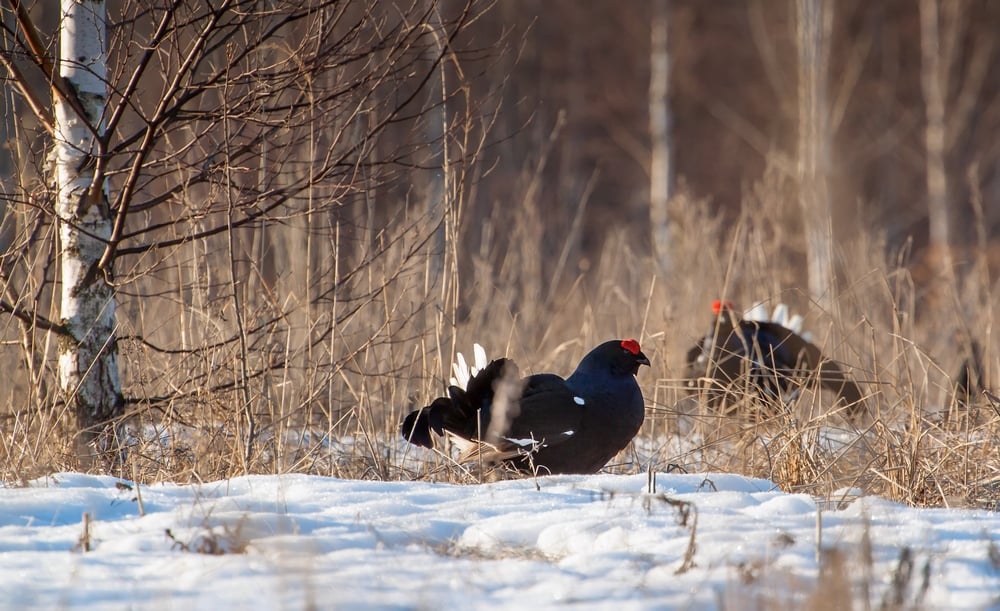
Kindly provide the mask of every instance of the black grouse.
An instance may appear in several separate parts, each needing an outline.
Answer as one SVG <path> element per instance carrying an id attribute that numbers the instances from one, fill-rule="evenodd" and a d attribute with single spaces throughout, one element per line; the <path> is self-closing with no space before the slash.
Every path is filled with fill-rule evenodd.
<path id="1" fill-rule="evenodd" d="M 568 378 L 546 373 L 520 378 L 515 363 L 505 358 L 493 360 L 470 379 L 465 390 L 455 385 L 448 387 L 448 396 L 438 397 L 429 405 L 406 415 L 401 427 L 402 436 L 414 445 L 434 448 L 431 430 L 440 435 L 450 433 L 464 450 L 459 458 L 460 462 L 481 458 L 488 463 L 499 463 L 525 473 L 551 474 L 562 473 L 596 473 L 634 438 L 644 420 L 644 400 L 635 377 L 640 366 L 651 364 L 634 339 L 603 342 L 586 355 Z"/>
<path id="2" fill-rule="evenodd" d="M 769 403 L 787 401 L 801 387 L 817 383 L 834 392 L 854 414 L 862 409 L 862 395 L 859 387 L 835 362 L 826 358 L 816 346 L 789 328 L 772 320 L 747 320 L 735 312 L 731 303 L 717 300 L 713 303 L 713 326 L 701 341 L 687 352 L 687 375 L 689 388 L 696 392 L 699 388 L 706 393 L 709 403 L 717 407 L 726 400 L 733 402 L 741 396 L 749 382 L 759 396 Z M 779 306 L 780 318 L 785 323 L 785 310 Z"/>

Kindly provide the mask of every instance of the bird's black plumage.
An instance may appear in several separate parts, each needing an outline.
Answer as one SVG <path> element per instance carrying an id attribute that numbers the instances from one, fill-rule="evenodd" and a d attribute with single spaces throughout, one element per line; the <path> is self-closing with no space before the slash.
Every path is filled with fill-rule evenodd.
<path id="1" fill-rule="evenodd" d="M 644 419 L 643 397 L 635 377 L 640 365 L 650 365 L 635 340 L 612 340 L 599 345 L 584 357 L 572 375 L 565 379 L 553 374 L 536 374 L 520 379 L 516 366 L 508 359 L 494 360 L 470 380 L 466 389 L 450 385 L 447 396 L 437 398 L 429 405 L 406 416 L 401 427 L 402 436 L 414 444 L 430 448 L 434 446 L 431 430 L 441 436 L 446 432 L 471 443 L 473 452 L 464 452 L 460 459 L 472 459 L 478 450 L 491 459 L 524 472 L 551 473 L 592 473 L 597 471 L 628 444 L 638 431 Z"/>
<path id="2" fill-rule="evenodd" d="M 710 403 L 717 406 L 728 400 L 736 399 L 749 387 L 768 403 L 779 402 L 800 387 L 816 383 L 832 391 L 856 414 L 863 407 L 861 389 L 837 363 L 825 357 L 820 349 L 793 331 L 776 322 L 745 320 L 734 312 L 730 304 L 717 301 L 713 306 L 715 316 L 708 334 L 687 352 L 687 374 L 689 388 L 705 392 Z"/>

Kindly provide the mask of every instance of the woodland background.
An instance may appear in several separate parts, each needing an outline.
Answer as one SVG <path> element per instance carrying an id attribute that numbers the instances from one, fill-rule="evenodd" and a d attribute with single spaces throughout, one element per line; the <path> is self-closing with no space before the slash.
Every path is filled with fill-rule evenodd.
<path id="1" fill-rule="evenodd" d="M 265 131 L 260 100 L 283 100 L 305 82 L 290 67 L 285 81 L 253 76 L 278 60 L 292 67 L 311 31 L 282 32 L 248 64 L 234 66 L 233 87 L 198 103 L 199 120 L 166 133 L 137 192 L 147 201 L 129 216 L 130 235 L 117 257 L 118 338 L 127 420 L 137 433 L 129 457 L 108 467 L 139 478 L 203 479 L 245 472 L 295 470 L 364 477 L 433 477 L 441 471 L 404 464 L 409 451 L 394 442 L 399 417 L 442 391 L 456 349 L 469 354 L 473 340 L 518 360 L 523 370 L 567 372 L 592 345 L 611 337 L 638 337 L 655 366 L 639 378 L 650 405 L 641 456 L 616 468 L 630 470 L 671 463 L 767 474 L 780 483 L 820 491 L 855 482 L 908 502 L 939 503 L 960 494 L 967 502 L 996 492 L 996 407 L 984 401 L 956 425 L 949 391 L 971 335 L 980 343 L 988 381 L 1000 378 L 1000 354 L 992 329 L 998 313 L 1000 198 L 1000 4 L 986 0 L 577 2 L 572 0 L 437 3 L 316 3 L 344 18 L 344 48 L 381 57 L 386 32 L 404 22 L 410 33 L 398 52 L 408 68 L 366 82 L 363 67 L 311 78 L 316 90 L 353 78 L 371 88 L 343 89 L 286 118 L 283 130 Z M 757 423 L 731 432 L 685 400 L 680 378 L 685 350 L 704 335 L 716 296 L 742 304 L 786 302 L 801 313 L 824 351 L 850 365 L 870 391 L 873 424 L 858 432 L 864 452 L 823 454 L 813 443 L 825 419 L 822 396 L 803 401 L 804 417 L 775 425 L 782 452 L 759 453 Z M 58 320 L 55 224 L 46 200 L 45 140 L 12 86 L 3 98 L 3 287 L 5 301 Z M 72 421 L 52 381 L 56 339 L 44 329 L 4 312 L 0 317 L 0 361 L 5 373 L 0 476 L 18 481 L 58 468 L 80 468 L 71 447 Z M 821 295 L 809 288 L 810 204 L 804 186 L 803 101 L 820 86 L 819 173 L 829 224 L 831 280 Z M 125 41 L 148 34 L 143 3 L 111 3 L 111 65 L 128 65 Z M 666 24 L 668 131 L 650 129 L 656 25 Z M 682 432 L 681 415 L 710 423 L 699 447 L 680 456 L 654 440 Z M 343 148 L 345 162 L 282 199 L 268 198 Z M 664 143 L 669 151 L 667 215 L 655 200 Z M 802 71 L 802 31 L 820 32 L 819 58 Z M 29 5 L 42 29 L 55 32 L 58 16 L 42 2 Z M 150 80 L 130 102 L 137 109 L 154 104 L 162 87 Z M 234 153 L 220 134 L 228 120 L 247 146 Z M 240 38 L 231 32 L 205 64 L 218 65 Z M 123 121 L 121 140 L 143 125 L 138 109 Z M 244 3 L 272 19 L 285 4 Z M 667 227 L 670 249 L 658 253 L 653 235 Z M 820 21 L 804 24 L 803 9 L 820 7 Z M 227 230 L 226 209 L 244 215 Z"/>

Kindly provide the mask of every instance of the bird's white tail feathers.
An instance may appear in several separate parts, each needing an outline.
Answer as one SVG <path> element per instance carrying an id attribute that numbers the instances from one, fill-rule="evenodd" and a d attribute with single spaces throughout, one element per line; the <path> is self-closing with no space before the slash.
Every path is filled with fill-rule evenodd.
<path id="1" fill-rule="evenodd" d="M 487 356 L 483 347 L 477 343 L 473 344 L 473 365 L 470 367 L 462 353 L 458 352 L 456 356 L 456 361 L 452 366 L 454 374 L 450 379 L 451 385 L 457 386 L 463 389 L 467 389 L 469 381 L 488 364 Z"/>
<path id="2" fill-rule="evenodd" d="M 508 367 L 503 371 L 502 379 L 495 384 L 493 397 L 490 407 L 490 419 L 489 430 L 480 432 L 482 439 L 496 441 L 505 436 L 513 419 L 519 415 L 519 398 L 522 390 L 516 368 Z M 451 384 L 466 389 L 470 380 L 487 366 L 489 362 L 484 348 L 479 343 L 474 343 L 473 348 L 474 363 L 470 366 L 461 352 L 456 353 L 456 361 L 452 366 L 454 376 L 450 378 Z M 459 444 L 464 451 L 470 449 Z"/>
<path id="3" fill-rule="evenodd" d="M 799 335 L 807 341 L 811 341 L 813 335 L 809 332 L 804 332 L 802 328 L 803 322 L 803 316 L 796 314 L 792 315 L 787 305 L 779 302 L 769 314 L 766 302 L 758 302 L 744 312 L 743 320 L 762 322 L 774 322 L 790 330 Z"/>

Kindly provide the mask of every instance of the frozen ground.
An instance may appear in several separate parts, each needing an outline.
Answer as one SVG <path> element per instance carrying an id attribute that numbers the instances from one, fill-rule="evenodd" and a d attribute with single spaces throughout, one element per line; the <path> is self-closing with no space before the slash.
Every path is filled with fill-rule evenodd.
<path id="1" fill-rule="evenodd" d="M 781 493 L 768 481 L 724 474 L 658 474 L 656 494 L 647 494 L 647 476 L 565 476 L 465 486 L 416 482 L 351 481 L 303 475 L 254 476 L 190 486 L 163 484 L 136 489 L 116 478 L 65 473 L 32 482 L 28 487 L 0 489 L 0 606 L 7 608 L 177 609 L 432 608 L 527 609 L 559 607 L 630 609 L 805 608 L 821 601 L 842 608 L 848 595 L 857 604 L 866 596 L 874 609 L 885 603 L 936 609 L 1000 609 L 1000 515 L 986 511 L 910 508 L 872 497 L 844 501 L 840 507 L 822 507 L 823 579 L 817 557 L 817 503 L 810 496 Z M 83 513 L 90 514 L 89 552 L 82 552 Z M 819 599 L 811 598 L 820 580 L 827 588 Z"/>

